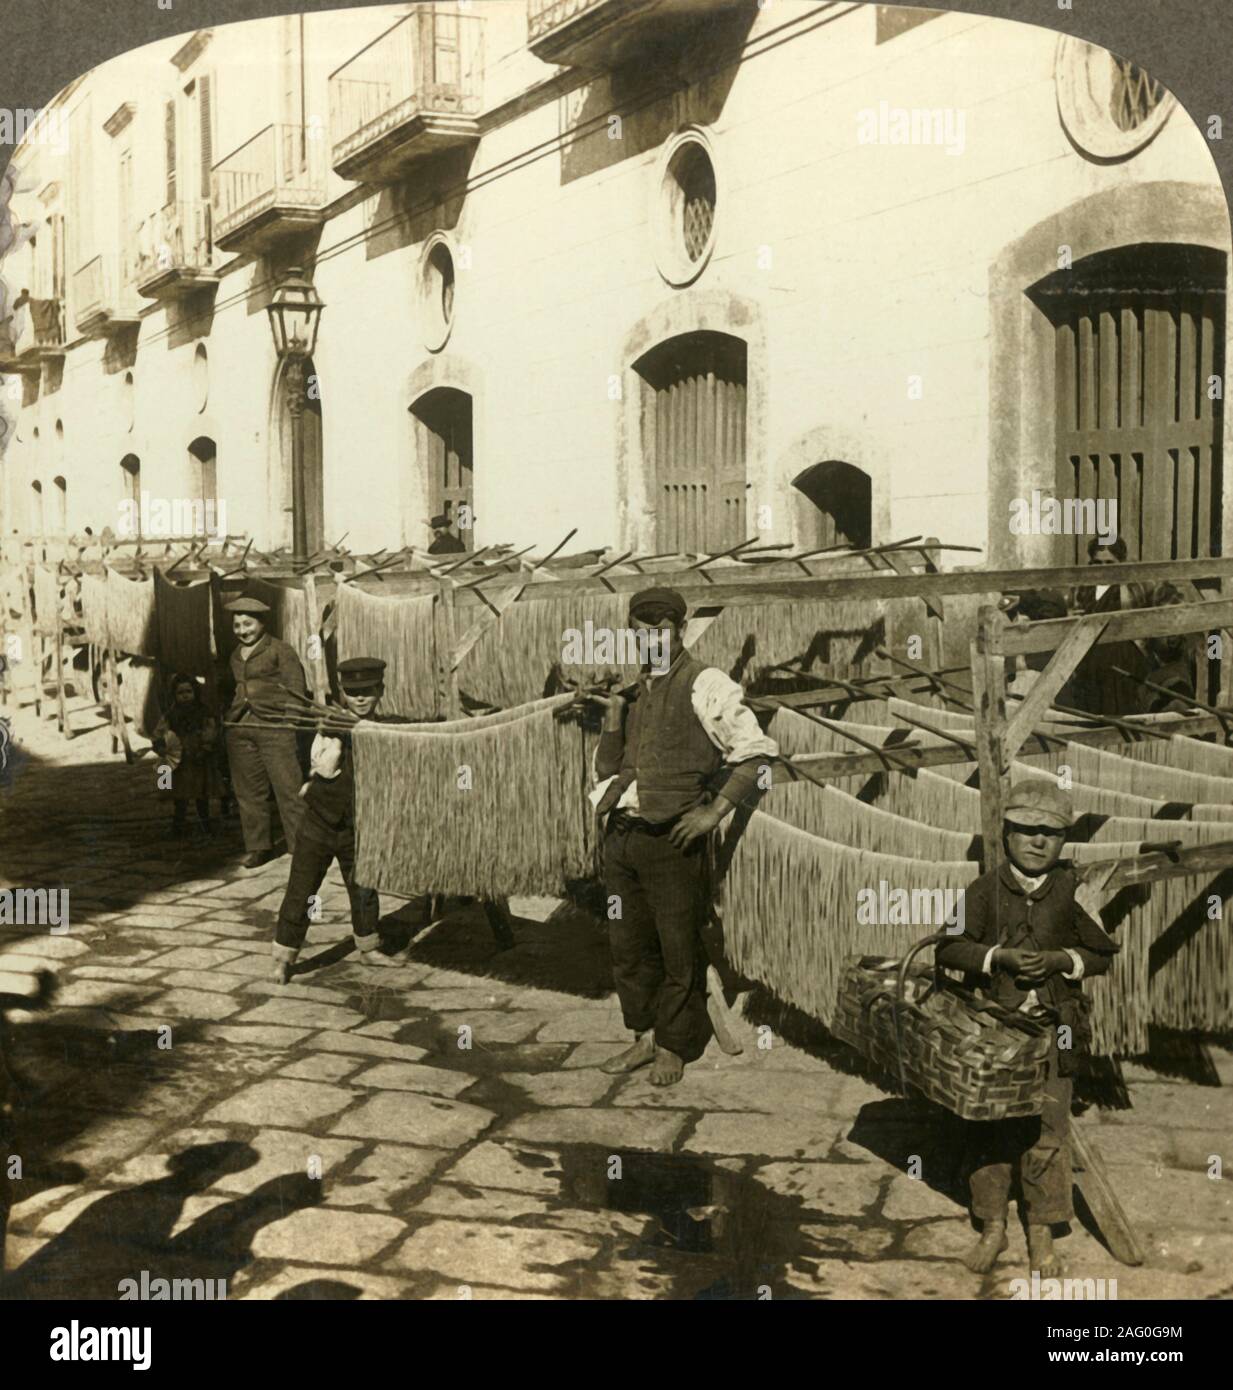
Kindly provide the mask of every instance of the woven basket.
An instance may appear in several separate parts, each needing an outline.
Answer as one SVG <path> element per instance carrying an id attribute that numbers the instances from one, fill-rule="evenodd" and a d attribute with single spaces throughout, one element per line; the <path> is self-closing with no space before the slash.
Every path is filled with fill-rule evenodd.
<path id="1" fill-rule="evenodd" d="M 917 942 L 900 962 L 879 957 L 856 957 L 843 970 L 831 1031 L 900 1085 L 902 1092 L 911 1087 L 962 1118 L 983 1121 L 1026 1117 L 1041 1113 L 1051 1025 L 1011 1013 L 923 967 L 911 971 L 912 960 L 924 947 L 950 939 L 943 933 Z"/>

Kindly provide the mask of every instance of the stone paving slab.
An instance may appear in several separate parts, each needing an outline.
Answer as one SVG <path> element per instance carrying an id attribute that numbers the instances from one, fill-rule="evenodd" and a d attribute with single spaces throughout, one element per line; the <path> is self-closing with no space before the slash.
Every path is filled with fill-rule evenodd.
<path id="1" fill-rule="evenodd" d="M 586 1143 L 657 1152 L 669 1151 L 681 1136 L 687 1124 L 687 1116 L 683 1112 L 563 1108 L 528 1113 L 502 1126 L 496 1137 L 528 1141 L 533 1144 L 553 1144 Z"/>
<path id="2" fill-rule="evenodd" d="M 414 1232 L 386 1263 L 386 1269 L 429 1270 L 465 1284 L 494 1284 L 514 1289 L 549 1292 L 569 1289 L 569 1266 L 583 1266 L 595 1258 L 601 1247 L 599 1242 L 568 1232 L 531 1230 L 518 1227 L 437 1220 Z"/>
<path id="3" fill-rule="evenodd" d="M 287 1126 L 297 1128 L 336 1115 L 352 1102 L 353 1096 L 344 1089 L 320 1083 L 279 1078 L 259 1082 L 217 1105 L 204 1116 L 207 1123 Z"/>
<path id="4" fill-rule="evenodd" d="M 685 1151 L 702 1154 L 746 1154 L 752 1149 L 768 1157 L 817 1159 L 826 1157 L 834 1144 L 850 1127 L 848 1122 L 831 1119 L 808 1120 L 798 1117 L 779 1120 L 773 1125 L 764 1124 L 765 1116 L 742 1113 L 705 1114 L 683 1145 Z"/>
<path id="5" fill-rule="evenodd" d="M 331 1132 L 336 1134 L 383 1139 L 409 1144 L 449 1148 L 462 1145 L 476 1138 L 493 1124 L 493 1113 L 474 1105 L 421 1096 L 410 1092 L 389 1093 L 383 1092 L 363 1100 L 332 1126 Z"/>
<path id="6" fill-rule="evenodd" d="M 466 1074 L 411 1062 L 388 1061 L 377 1064 L 353 1076 L 349 1084 L 353 1087 L 417 1092 L 422 1094 L 454 1098 L 476 1084 L 476 1078 Z"/>

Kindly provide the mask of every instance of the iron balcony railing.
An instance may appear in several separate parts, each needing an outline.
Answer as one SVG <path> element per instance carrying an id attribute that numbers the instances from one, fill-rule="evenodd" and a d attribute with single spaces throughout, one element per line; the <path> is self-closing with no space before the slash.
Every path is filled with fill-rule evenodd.
<path id="1" fill-rule="evenodd" d="M 333 73 L 329 80 L 331 129 L 334 141 L 332 155 L 334 166 L 420 114 L 474 116 L 481 110 L 483 18 L 478 15 L 464 15 L 437 5 L 426 5 L 405 16 Z"/>
<path id="2" fill-rule="evenodd" d="M 83 332 L 112 320 L 135 321 L 139 316 L 139 304 L 135 291 L 136 259 L 135 250 L 120 254 L 103 253 L 94 257 L 74 273 L 72 301 L 76 326 Z"/>
<path id="3" fill-rule="evenodd" d="M 54 353 L 63 347 L 65 340 L 64 303 L 62 298 L 32 298 L 28 300 L 20 317 L 15 313 L 15 353 L 18 358 L 36 358 L 47 353 Z"/>
<path id="4" fill-rule="evenodd" d="M 168 271 L 179 270 L 207 272 L 212 266 L 211 206 L 202 200 L 171 202 L 142 221 L 136 235 L 136 279 L 139 284 L 143 284 Z"/>
<path id="5" fill-rule="evenodd" d="M 269 125 L 212 168 L 213 239 L 217 244 L 246 224 L 270 210 L 283 208 L 305 210 L 322 208 L 325 198 L 324 143 L 319 134 L 300 124 L 284 123 Z"/>
<path id="6" fill-rule="evenodd" d="M 613 0 L 529 0 L 528 17 L 528 37 L 531 42 L 536 41 L 562 24 L 590 10 L 597 9 L 606 4 L 611 5 Z"/>

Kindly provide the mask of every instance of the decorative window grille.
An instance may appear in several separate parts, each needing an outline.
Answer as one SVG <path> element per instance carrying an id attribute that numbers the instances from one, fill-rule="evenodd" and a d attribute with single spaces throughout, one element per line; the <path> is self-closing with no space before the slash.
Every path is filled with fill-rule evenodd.
<path id="1" fill-rule="evenodd" d="M 1166 89 L 1143 69 L 1131 61 L 1110 54 L 1114 72 L 1111 101 L 1113 119 L 1121 131 L 1132 131 L 1142 125 L 1158 107 L 1166 95 Z"/>

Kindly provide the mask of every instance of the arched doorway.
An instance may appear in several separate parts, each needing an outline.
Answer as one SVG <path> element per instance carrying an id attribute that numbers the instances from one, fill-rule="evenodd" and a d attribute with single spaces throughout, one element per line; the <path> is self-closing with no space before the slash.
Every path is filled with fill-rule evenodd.
<path id="1" fill-rule="evenodd" d="M 643 455 L 655 522 L 655 544 L 658 551 L 716 552 L 736 544 L 747 536 L 746 425 L 747 347 L 743 339 L 721 332 L 702 330 L 670 337 L 642 355 L 633 364 L 642 384 Z"/>
<path id="2" fill-rule="evenodd" d="M 437 387 L 420 396 L 410 408 L 414 427 L 416 460 L 425 488 L 426 520 L 439 514 L 446 515 L 468 551 L 474 547 L 474 489 L 473 400 L 469 393 L 453 387 Z M 412 536 L 412 543 L 422 547 L 426 544 L 428 533 L 426 529 L 421 537 Z"/>
<path id="3" fill-rule="evenodd" d="M 826 460 L 813 465 L 793 479 L 798 516 L 797 532 L 802 545 L 810 549 L 846 545 L 862 548 L 872 545 L 872 480 L 864 471 L 844 461 Z"/>
<path id="4" fill-rule="evenodd" d="M 140 539 L 142 532 L 141 503 L 141 466 L 139 458 L 134 454 L 127 454 L 120 460 L 120 505 L 117 510 L 121 518 L 125 518 L 121 528 L 126 535 Z"/>
<path id="5" fill-rule="evenodd" d="M 324 502 L 322 408 L 319 382 L 312 360 L 308 359 L 298 367 L 287 361 L 282 362 L 275 384 L 275 398 L 277 454 L 273 476 L 272 545 L 294 547 L 298 528 L 294 460 L 296 413 L 300 413 L 302 525 L 306 555 L 314 553 L 324 546 Z M 288 372 L 303 372 L 302 387 Z"/>
<path id="6" fill-rule="evenodd" d="M 1212 398 L 1208 383 L 1223 380 L 1226 258 L 1223 252 L 1196 244 L 1140 244 L 1120 247 L 1090 256 L 1037 282 L 1026 293 L 1052 324 L 1055 336 L 1056 495 L 1086 503 L 1117 504 L 1116 530 L 1130 561 L 1197 558 L 1220 553 L 1222 514 L 1222 400 Z M 1064 563 L 1085 563 L 1091 535 L 1075 534 L 1062 537 Z"/>

